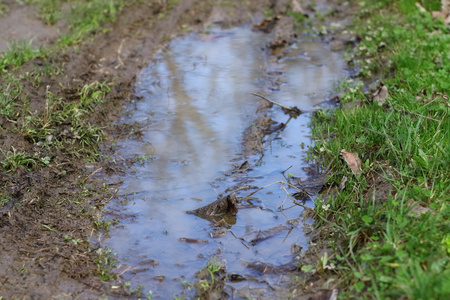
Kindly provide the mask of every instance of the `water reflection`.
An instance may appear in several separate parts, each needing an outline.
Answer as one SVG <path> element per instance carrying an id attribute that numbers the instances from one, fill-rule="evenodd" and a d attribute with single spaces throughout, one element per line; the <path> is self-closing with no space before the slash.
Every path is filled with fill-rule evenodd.
<path id="1" fill-rule="evenodd" d="M 138 94 L 149 100 L 139 104 L 138 112 L 153 111 L 157 124 L 150 130 L 145 133 L 145 140 L 151 141 L 156 150 L 157 161 L 155 166 L 157 182 L 146 183 L 146 189 L 150 190 L 149 185 L 156 185 L 160 190 L 162 182 L 169 184 L 171 188 L 204 183 L 215 178 L 218 170 L 223 170 L 229 160 L 235 155 L 236 147 L 239 143 L 242 130 L 247 126 L 253 112 L 252 101 L 242 101 L 242 97 L 249 98 L 248 93 L 256 89 L 255 80 L 263 75 L 258 63 L 261 59 L 261 54 L 253 48 L 261 41 L 259 34 L 250 35 L 232 31 L 226 35 L 203 41 L 193 37 L 183 38 L 172 44 L 170 53 L 163 56 L 163 60 L 144 70 L 140 77 L 141 85 L 138 86 Z M 148 85 L 156 79 L 159 80 L 159 86 Z"/>

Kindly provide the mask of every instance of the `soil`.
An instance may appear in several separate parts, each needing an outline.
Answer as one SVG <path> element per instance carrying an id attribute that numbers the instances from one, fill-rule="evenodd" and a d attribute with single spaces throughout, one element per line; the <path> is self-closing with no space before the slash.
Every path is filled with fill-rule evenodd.
<path id="1" fill-rule="evenodd" d="M 283 17 L 290 2 L 286 0 L 226 1 L 180 0 L 173 9 L 167 10 L 162 1 L 156 1 L 152 4 L 137 4 L 125 7 L 115 23 L 107 24 L 108 33 L 94 33 L 80 46 L 66 50 L 58 56 L 56 63 L 62 68 L 61 74 L 42 78 L 42 84 L 37 88 L 29 82 L 22 81 L 24 92 L 29 95 L 30 109 L 39 113 L 44 110 L 47 88 L 58 98 L 71 99 L 73 92 L 92 82 L 113 82 L 113 86 L 103 105 L 97 107 L 90 117 L 90 122 L 103 127 L 107 134 L 102 150 L 104 156 L 88 164 L 84 158 L 58 150 L 43 149 L 31 141 L 26 134 L 14 129 L 15 123 L 0 115 L 0 148 L 7 151 L 13 147 L 18 151 L 37 154 L 41 157 L 52 157 L 49 166 L 30 171 L 22 167 L 12 172 L 0 172 L 0 195 L 8 195 L 10 201 L 0 208 L 0 298 L 11 299 L 47 299 L 51 298 L 98 299 L 103 296 L 113 299 L 135 297 L 124 288 L 111 288 L 120 284 L 114 281 L 102 281 L 105 264 L 105 256 L 101 255 L 99 246 L 92 239 L 98 229 L 93 224 L 102 218 L 102 209 L 114 192 L 110 189 L 102 189 L 101 175 L 120 171 L 127 166 L 125 161 L 121 166 L 107 158 L 114 153 L 114 140 L 131 132 L 131 127 L 114 125 L 123 110 L 123 106 L 132 100 L 134 82 L 139 71 L 150 61 L 157 50 L 163 48 L 171 38 L 191 30 L 203 31 L 213 24 L 224 26 L 238 25 L 243 23 L 260 24 L 264 18 L 263 11 L 270 9 L 283 20 L 280 24 L 289 23 L 288 17 Z M 65 30 L 63 23 L 50 26 L 43 24 L 36 16 L 37 10 L 35 6 L 22 6 L 11 0 L 2 2 L 10 8 L 4 17 L 0 18 L 0 28 L 17 28 L 6 37 L 12 39 L 29 38 L 31 31 L 27 30 L 27 24 L 33 28 L 32 35 L 37 46 L 54 42 L 58 29 Z M 261 99 L 261 121 L 247 130 L 244 147 L 252 154 L 261 150 L 261 138 L 270 122 L 263 116 L 268 104 Z M 283 25 L 275 28 L 276 37 L 270 51 L 287 44 L 295 37 L 292 27 Z M 20 72 L 41 67 L 45 62 L 43 58 L 37 58 L 25 64 Z M 331 1 L 315 1 L 319 7 L 330 9 Z M 335 19 L 342 20 L 348 13 L 336 10 Z"/>

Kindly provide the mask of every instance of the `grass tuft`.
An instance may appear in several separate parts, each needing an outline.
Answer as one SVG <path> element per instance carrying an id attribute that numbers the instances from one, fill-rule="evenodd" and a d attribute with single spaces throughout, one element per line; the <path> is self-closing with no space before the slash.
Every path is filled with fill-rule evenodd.
<path id="1" fill-rule="evenodd" d="M 1 71 L 0 75 L 7 73 L 8 70 L 11 70 L 21 66 L 26 62 L 39 56 L 43 53 L 41 49 L 32 47 L 30 40 L 26 42 L 21 42 L 13 43 L 10 48 L 6 51 L 0 54 L 0 71 Z"/>

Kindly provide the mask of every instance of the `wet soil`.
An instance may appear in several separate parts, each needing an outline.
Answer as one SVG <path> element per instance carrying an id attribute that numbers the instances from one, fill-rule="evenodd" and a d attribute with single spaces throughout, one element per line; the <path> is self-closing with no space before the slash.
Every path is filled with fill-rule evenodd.
<path id="1" fill-rule="evenodd" d="M 30 110 L 43 112 L 46 89 L 51 89 L 57 98 L 71 99 L 74 90 L 94 81 L 113 82 L 113 87 L 103 106 L 98 106 L 89 121 L 103 127 L 108 135 L 103 148 L 104 157 L 88 163 L 84 159 L 61 151 L 43 150 L 28 139 L 26 134 L 13 129 L 17 125 L 0 115 L 0 148 L 7 150 L 13 147 L 17 150 L 52 157 L 52 163 L 47 167 L 31 171 L 21 167 L 11 173 L 0 172 L 1 195 L 8 195 L 11 200 L 0 208 L 0 296 L 9 299 L 45 299 L 52 298 L 97 299 L 103 295 L 111 299 L 132 297 L 125 289 L 110 288 L 117 282 L 104 282 L 100 280 L 101 272 L 99 259 L 104 259 L 92 239 L 96 231 L 94 223 L 102 217 L 102 209 L 111 197 L 113 190 L 100 188 L 104 182 L 100 179 L 105 175 L 120 172 L 130 165 L 132 161 L 111 161 L 107 156 L 114 154 L 114 140 L 135 132 L 131 126 L 118 126 L 116 122 L 125 104 L 130 102 L 137 74 L 148 62 L 155 51 L 164 47 L 171 38 L 192 30 L 202 31 L 212 24 L 227 26 L 245 23 L 258 24 L 264 19 L 263 11 L 270 9 L 281 16 L 286 12 L 288 1 L 209 1 L 181 0 L 173 9 L 165 12 L 165 18 L 157 17 L 164 8 L 163 4 L 144 4 L 128 6 L 119 16 L 117 22 L 106 26 L 111 29 L 105 34 L 95 33 L 82 45 L 65 51 L 56 59 L 63 73 L 43 78 L 44 84 L 37 88 L 29 82 L 23 81 L 24 90 L 29 96 Z M 4 26 L 15 26 L 17 19 L 13 14 L 20 14 L 20 19 L 40 22 L 35 17 L 36 7 L 14 5 L 12 1 L 4 1 L 11 9 L 1 21 Z M 267 127 L 267 119 L 261 117 L 261 124 L 250 128 L 244 138 L 245 148 L 254 153 L 261 151 L 261 138 Z M 296 35 L 289 26 L 275 28 L 277 40 L 273 42 L 274 48 L 280 45 L 288 44 Z M 38 30 L 35 34 L 37 43 L 51 43 L 54 39 L 54 28 L 32 26 Z M 25 64 L 20 71 L 33 70 L 45 62 L 41 57 Z M 16 32 L 13 38 L 27 38 L 28 31 Z M 333 17 L 340 20 L 345 12 L 337 10 Z M 261 100 L 261 116 L 268 104 Z M 325 3 L 319 2 L 322 8 L 331 9 Z"/>

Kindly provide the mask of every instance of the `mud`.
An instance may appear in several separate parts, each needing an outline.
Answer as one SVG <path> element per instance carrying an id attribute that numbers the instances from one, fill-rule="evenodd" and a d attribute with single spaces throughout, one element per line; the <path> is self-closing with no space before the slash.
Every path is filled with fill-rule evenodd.
<path id="1" fill-rule="evenodd" d="M 58 30 L 65 31 L 65 26 L 61 23 L 54 26 L 50 26 L 41 21 L 37 16 L 39 9 L 37 6 L 30 5 L 24 6 L 17 1 L 8 0 L 2 1 L 2 5 L 6 8 L 3 17 L 0 17 L 0 26 L 1 30 L 0 35 L 0 53 L 11 47 L 15 43 L 19 43 L 23 42 L 27 43 L 31 42 L 32 46 L 41 46 L 52 43 L 57 37 L 59 35 Z"/>
<path id="2" fill-rule="evenodd" d="M 100 260 L 106 257 L 99 254 L 98 245 L 90 242 L 96 230 L 93 223 L 102 217 L 102 209 L 111 197 L 114 190 L 101 190 L 103 175 L 121 172 L 134 161 L 113 162 L 106 157 L 114 152 L 114 139 L 132 133 L 139 135 L 139 130 L 116 123 L 124 105 L 129 102 L 134 91 L 133 84 L 140 69 L 146 66 L 155 51 L 165 46 L 168 40 L 189 30 L 201 31 L 211 24 L 229 26 L 245 23 L 258 24 L 265 18 L 261 11 L 272 7 L 278 15 L 285 12 L 287 1 L 224 1 L 224 6 L 214 1 L 181 0 L 164 18 L 158 18 L 162 5 L 134 5 L 126 7 L 115 23 L 107 25 L 111 30 L 104 34 L 94 34 L 93 39 L 76 48 L 64 51 L 55 61 L 63 72 L 43 78 L 43 84 L 38 88 L 26 80 L 22 81 L 24 91 L 29 95 L 30 109 L 38 113 L 43 111 L 47 86 L 57 97 L 68 99 L 85 84 L 95 81 L 115 83 L 106 100 L 107 105 L 99 106 L 91 116 L 90 122 L 103 126 L 109 137 L 103 146 L 104 157 L 88 163 L 82 158 L 62 152 L 53 152 L 48 149 L 42 149 L 28 139 L 26 135 L 12 129 L 25 120 L 12 121 L 0 115 L 0 148 L 7 150 L 13 146 L 16 150 L 52 157 L 52 163 L 47 167 L 31 171 L 21 168 L 12 173 L 0 172 L 1 194 L 9 196 L 10 201 L 0 209 L 0 296 L 9 299 L 47 299 L 51 298 L 96 299 L 106 295 L 110 299 L 132 297 L 130 292 L 122 288 L 112 288 L 117 282 L 101 282 Z M 32 6 L 18 6 L 12 1 L 4 1 L 11 8 L 0 22 L 3 28 L 16 25 L 18 14 L 25 24 L 41 24 L 31 26 L 37 30 L 34 36 L 38 44 L 53 43 L 55 28 L 44 25 L 35 17 L 36 8 Z M 262 117 L 260 122 L 249 128 L 244 140 L 245 148 L 251 153 L 261 152 L 261 138 L 271 121 L 267 118 Z M 45 62 L 41 57 L 25 64 L 21 72 L 41 67 Z M 294 36 L 293 32 L 284 32 L 279 43 L 287 45 Z M 5 38 L 28 38 L 29 30 L 19 31 Z M 259 111 L 263 117 L 268 102 L 261 101 Z M 60 27 L 64 30 L 64 24 L 55 24 Z M 271 82 L 269 88 L 277 88 Z"/>

